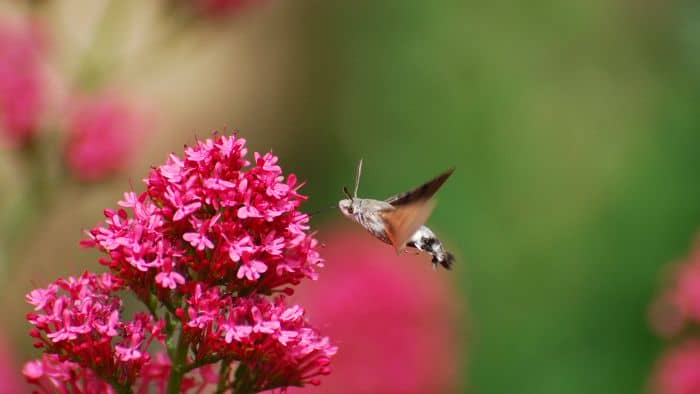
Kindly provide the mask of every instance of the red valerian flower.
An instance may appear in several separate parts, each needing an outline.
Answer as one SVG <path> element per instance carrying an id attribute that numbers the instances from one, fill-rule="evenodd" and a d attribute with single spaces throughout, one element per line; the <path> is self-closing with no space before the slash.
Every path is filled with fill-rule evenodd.
<path id="1" fill-rule="evenodd" d="M 105 373 L 104 378 L 125 385 L 132 385 L 142 367 L 150 358 L 146 350 L 153 340 L 163 340 L 162 328 L 165 322 L 157 322 L 148 314 L 138 313 L 132 321 L 122 322 L 120 318 L 121 300 L 112 293 L 121 288 L 121 282 L 107 273 L 100 275 L 86 273 L 77 278 L 59 279 L 47 288 L 32 291 L 27 298 L 37 312 L 28 314 L 27 318 L 35 328 L 31 335 L 37 339 L 36 346 L 44 349 L 48 352 L 78 362 L 81 367 Z"/>
<path id="2" fill-rule="evenodd" d="M 44 353 L 41 359 L 31 361 L 25 364 L 22 372 L 29 382 L 35 384 L 41 392 L 50 393 L 55 392 L 66 393 L 70 392 L 79 393 L 98 393 L 115 394 L 114 388 L 96 375 L 92 370 L 85 368 L 81 368 L 78 363 L 67 361 L 61 361 L 61 357 L 56 354 Z"/>
<path id="3" fill-rule="evenodd" d="M 200 392 L 214 385 L 217 391 L 253 392 L 319 383 L 319 377 L 330 373 L 329 362 L 338 349 L 307 322 L 302 306 L 287 306 L 285 298 L 302 279 L 317 279 L 316 269 L 324 264 L 317 251 L 318 242 L 308 231 L 309 216 L 297 210 L 306 198 L 297 192 L 300 186 L 293 174 L 285 178 L 274 154 L 253 154 L 253 165 L 246 158 L 245 139 L 223 136 L 186 147 L 184 159 L 172 154 L 164 165 L 151 170 L 144 193 L 126 192 L 117 209 L 105 209 L 106 224 L 90 230 L 83 246 L 98 248 L 107 255 L 99 261 L 111 271 L 101 275 L 87 273 L 78 278 L 61 279 L 26 296 L 35 311 L 26 317 L 36 327 L 30 334 L 37 339 L 36 346 L 50 355 L 26 365 L 24 376 L 47 392 L 47 381 L 58 390 L 97 393 L 84 382 L 94 378 L 105 382 L 118 392 L 130 392 L 137 387 L 142 392 Z M 120 292 L 131 291 L 147 308 L 149 313 L 138 312 L 131 321 L 122 320 Z M 167 351 L 151 357 L 151 348 L 159 345 Z"/>
<path id="4" fill-rule="evenodd" d="M 153 170 L 146 180 L 147 190 L 138 196 L 133 192 L 126 193 L 119 210 L 105 210 L 106 226 L 93 228 L 83 245 L 97 247 L 109 255 L 102 262 L 110 268 L 135 289 L 156 287 L 160 297 L 167 299 L 173 290 L 185 287 L 192 281 L 226 284 L 227 291 L 242 293 L 257 292 L 267 294 L 297 284 L 304 278 L 316 279 L 316 268 L 323 265 L 317 250 L 318 242 L 307 233 L 309 216 L 296 211 L 305 197 L 297 192 L 300 185 L 294 175 L 284 178 L 275 156 L 255 154 L 253 167 L 245 158 L 247 152 L 244 139 L 232 136 L 198 142 L 195 147 L 186 148 L 184 160 L 172 154 L 165 164 Z"/>
<path id="5" fill-rule="evenodd" d="M 254 391 L 261 391 L 272 388 L 292 385 L 300 386 L 306 383 L 318 384 L 318 376 L 328 374 L 330 358 L 336 353 L 337 347 L 331 345 L 328 338 L 320 336 L 304 319 L 304 310 L 298 305 L 287 307 L 283 296 L 272 301 L 258 296 L 234 298 L 222 296 L 216 287 L 205 291 L 199 284 L 193 295 L 188 301 L 190 305 L 182 316 L 186 323 L 184 331 L 196 350 L 195 363 L 211 358 L 233 359 L 242 361 L 246 366 L 247 381 L 255 382 Z"/>

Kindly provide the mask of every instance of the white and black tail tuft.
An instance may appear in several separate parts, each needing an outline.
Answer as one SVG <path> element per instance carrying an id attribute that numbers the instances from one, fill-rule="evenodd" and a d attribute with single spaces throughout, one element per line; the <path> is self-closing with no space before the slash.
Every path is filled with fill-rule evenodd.
<path id="1" fill-rule="evenodd" d="M 439 256 L 433 256 L 432 262 L 435 267 L 438 263 L 446 269 L 450 271 L 454 262 L 455 258 L 453 254 L 449 252 L 445 252 L 445 254 L 439 258 L 437 257 Z"/>
<path id="2" fill-rule="evenodd" d="M 429 228 L 425 226 L 421 226 L 406 244 L 406 246 L 417 249 L 432 255 L 432 263 L 435 268 L 438 264 L 442 266 L 446 269 L 450 270 L 455 259 L 453 254 L 445 250 L 445 249 L 442 243 Z"/>

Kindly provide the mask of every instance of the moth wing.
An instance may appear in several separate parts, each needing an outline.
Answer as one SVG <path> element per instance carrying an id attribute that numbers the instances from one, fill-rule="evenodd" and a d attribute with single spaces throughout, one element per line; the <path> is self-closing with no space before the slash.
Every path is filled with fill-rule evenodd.
<path id="1" fill-rule="evenodd" d="M 406 192 L 398 194 L 389 198 L 385 201 L 396 207 L 404 205 L 409 205 L 421 201 L 429 200 L 439 189 L 452 174 L 456 168 L 451 168 L 436 177 L 416 188 Z"/>
<path id="2" fill-rule="evenodd" d="M 412 236 L 428 219 L 435 205 L 433 200 L 424 200 L 418 200 L 409 204 L 404 204 L 389 210 L 385 210 L 381 212 L 382 217 L 386 225 L 386 232 L 389 239 L 398 253 L 402 249 Z"/>

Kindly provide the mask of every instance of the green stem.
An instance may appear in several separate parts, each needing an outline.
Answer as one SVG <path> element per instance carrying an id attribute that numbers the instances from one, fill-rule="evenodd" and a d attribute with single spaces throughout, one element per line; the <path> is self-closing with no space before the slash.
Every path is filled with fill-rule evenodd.
<path id="1" fill-rule="evenodd" d="M 232 386 L 234 394 L 251 394 L 255 393 L 252 382 L 249 369 L 246 364 L 241 362 L 238 366 L 235 373 L 234 380 Z"/>
<path id="2" fill-rule="evenodd" d="M 122 394 L 131 394 L 134 392 L 133 391 L 130 386 L 118 383 L 116 380 L 112 379 L 106 379 L 106 380 L 114 389 L 117 393 Z"/>
<path id="3" fill-rule="evenodd" d="M 159 319 L 157 312 L 158 301 L 157 297 L 154 293 L 150 292 L 149 293 L 147 299 L 141 301 L 147 306 L 147 307 L 149 311 L 155 319 Z"/>
<path id="4" fill-rule="evenodd" d="M 133 392 L 133 390 L 128 386 L 119 386 L 114 388 L 119 394 L 132 394 Z"/>
<path id="5" fill-rule="evenodd" d="M 185 369 L 185 373 L 203 366 L 208 364 L 212 364 L 222 360 L 220 356 L 216 356 L 212 357 L 205 357 L 199 360 L 192 363 L 186 365 Z"/>
<path id="6" fill-rule="evenodd" d="M 11 269 L 13 264 L 17 264 L 23 253 L 26 249 L 24 248 L 26 235 L 39 223 L 39 219 L 47 212 L 52 200 L 52 193 L 55 189 L 54 180 L 51 176 L 50 167 L 54 164 L 48 159 L 53 153 L 53 141 L 46 139 L 31 141 L 21 152 L 22 158 L 28 171 L 28 180 L 24 187 L 20 198 L 0 219 L 3 234 L 0 238 L 0 249 L 3 253 L 0 257 L 1 268 L 5 273 Z M 8 275 L 2 275 L 0 281 L 5 280 Z"/>
<path id="7" fill-rule="evenodd" d="M 215 393 L 216 394 L 223 394 L 227 387 L 228 383 L 228 378 L 230 373 L 231 365 L 231 360 L 225 359 L 221 361 L 219 375 L 219 379 Z"/>
<path id="8" fill-rule="evenodd" d="M 186 341 L 182 328 L 178 334 L 179 336 L 177 342 L 173 343 L 174 337 L 171 337 L 171 341 L 169 341 L 168 346 L 169 353 L 173 355 L 171 360 L 172 366 L 167 388 L 167 394 L 175 394 L 180 393 L 180 390 L 184 375 L 186 371 L 186 362 L 189 346 Z"/>

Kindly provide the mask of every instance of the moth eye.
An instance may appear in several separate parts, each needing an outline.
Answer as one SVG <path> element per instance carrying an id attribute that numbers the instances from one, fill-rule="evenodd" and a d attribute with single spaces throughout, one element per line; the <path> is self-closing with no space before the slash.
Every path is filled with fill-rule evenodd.
<path id="1" fill-rule="evenodd" d="M 347 212 L 350 214 L 353 214 L 354 212 L 353 208 L 354 207 L 350 206 L 347 208 Z"/>

